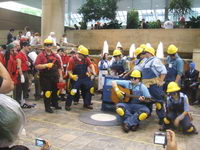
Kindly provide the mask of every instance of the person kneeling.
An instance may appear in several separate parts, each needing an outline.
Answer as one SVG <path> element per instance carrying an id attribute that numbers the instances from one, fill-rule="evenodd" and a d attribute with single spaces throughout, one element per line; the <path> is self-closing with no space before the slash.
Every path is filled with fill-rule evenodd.
<path id="1" fill-rule="evenodd" d="M 149 115 L 150 113 L 150 109 L 148 105 L 150 103 L 144 98 L 146 97 L 150 98 L 151 97 L 149 92 L 146 86 L 142 83 L 141 82 L 141 72 L 137 70 L 135 70 L 131 73 L 130 78 L 131 78 L 130 81 L 126 80 L 116 80 L 112 82 L 112 86 L 115 90 L 117 96 L 122 102 L 118 103 L 116 106 L 116 110 L 117 114 L 121 117 L 122 121 L 122 128 L 125 132 L 129 132 L 130 130 L 135 131 L 136 131 L 139 125 L 139 122 L 146 119 Z M 123 102 L 124 96 L 124 93 L 119 89 L 118 85 L 119 85 L 131 90 L 134 95 L 139 98 L 133 98 L 128 102 L 127 103 Z"/>
<path id="2" fill-rule="evenodd" d="M 187 96 L 181 92 L 180 93 L 180 88 L 176 82 L 170 82 L 167 87 L 167 92 L 168 94 L 166 106 L 167 113 L 166 111 L 166 116 L 163 121 L 163 126 L 162 130 L 166 130 L 167 129 L 180 127 L 183 129 L 183 133 L 192 134 L 198 134 L 194 125 L 191 123 L 192 119 L 192 118 L 189 112 L 189 105 Z"/>

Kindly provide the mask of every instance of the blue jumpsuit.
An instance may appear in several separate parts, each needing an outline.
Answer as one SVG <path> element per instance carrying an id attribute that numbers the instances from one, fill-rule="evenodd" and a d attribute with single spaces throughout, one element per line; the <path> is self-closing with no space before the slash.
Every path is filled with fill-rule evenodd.
<path id="1" fill-rule="evenodd" d="M 170 55 L 169 57 L 168 55 L 166 61 L 167 74 L 165 78 L 166 85 L 166 87 L 168 83 L 172 81 L 175 81 L 176 80 L 176 76 L 178 75 L 182 76 L 183 73 L 184 63 L 183 61 L 178 55 L 177 53 L 175 56 L 175 59 L 171 59 Z M 179 84 L 180 86 L 180 83 Z"/>
<path id="2" fill-rule="evenodd" d="M 166 116 L 166 117 L 170 122 L 170 124 L 164 124 L 164 128 L 171 128 L 173 125 L 174 120 L 178 117 L 184 112 L 189 112 L 189 106 L 188 99 L 186 95 L 180 92 L 180 97 L 178 101 L 174 100 L 173 99 L 170 95 L 167 99 L 166 108 L 167 111 Z M 183 129 L 183 131 L 185 131 L 191 127 L 192 126 L 193 126 L 190 119 L 189 115 L 186 115 L 183 120 L 180 121 L 180 125 Z"/>
<path id="3" fill-rule="evenodd" d="M 123 59 L 122 59 L 118 61 L 113 61 L 111 65 L 110 66 L 111 70 L 114 70 L 117 75 L 119 75 L 125 72 L 126 70 L 127 72 L 126 61 Z"/>
<path id="4" fill-rule="evenodd" d="M 84 106 L 88 106 L 91 105 L 91 101 L 92 95 L 90 91 L 90 90 L 93 86 L 93 84 L 90 78 L 86 75 L 87 71 L 88 64 L 87 66 L 86 62 L 82 64 L 78 64 L 77 65 L 76 60 L 74 60 L 75 64 L 75 66 L 73 70 L 73 74 L 78 76 L 78 80 L 73 82 L 72 87 L 72 89 L 76 89 L 77 91 L 81 90 L 82 98 L 83 96 Z M 66 103 L 65 105 L 67 106 L 71 106 L 72 102 L 76 95 L 73 95 L 69 94 L 67 98 Z"/>
<path id="5" fill-rule="evenodd" d="M 117 107 L 121 107 L 125 109 L 125 114 L 122 118 L 123 123 L 128 124 L 129 127 L 135 126 L 139 125 L 140 120 L 138 118 L 141 113 L 145 113 L 150 114 L 150 110 L 147 104 L 143 102 L 139 101 L 139 99 L 137 99 L 133 98 L 132 100 L 127 103 L 119 103 L 118 102 Z M 132 90 L 133 95 L 140 96 L 151 97 L 149 92 L 146 86 L 143 84 L 141 82 L 136 85 L 132 85 L 131 81 L 122 80 L 124 81 L 116 80 L 117 84 L 129 89 Z"/>
<path id="6" fill-rule="evenodd" d="M 162 63 L 158 58 L 154 56 L 147 59 L 146 60 L 144 63 L 144 65 L 142 65 L 140 69 L 142 73 L 142 79 L 153 79 L 158 77 L 162 74 L 167 74 L 167 71 L 165 67 Z M 162 120 L 163 119 L 165 115 L 165 111 L 163 105 L 164 100 L 163 99 L 163 88 L 161 85 L 160 87 L 155 83 L 153 84 L 151 84 L 148 89 L 152 97 L 155 99 L 156 103 L 158 103 L 162 106 L 161 107 L 160 109 L 156 108 L 156 112 L 160 120 Z"/>

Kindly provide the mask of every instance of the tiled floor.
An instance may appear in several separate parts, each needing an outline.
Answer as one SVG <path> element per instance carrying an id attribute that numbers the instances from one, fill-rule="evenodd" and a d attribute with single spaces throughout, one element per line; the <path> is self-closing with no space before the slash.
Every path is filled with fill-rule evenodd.
<path id="1" fill-rule="evenodd" d="M 29 102 L 37 104 L 35 108 L 29 109 L 24 109 L 27 119 L 26 127 L 26 132 L 24 132 L 20 135 L 20 139 L 15 143 L 19 144 L 23 144 L 27 146 L 32 150 L 39 150 L 40 148 L 35 146 L 34 141 L 37 138 L 47 139 L 52 146 L 52 150 L 163 150 L 163 147 L 153 144 L 153 136 L 154 132 L 158 131 L 159 127 L 157 118 L 155 113 L 147 120 L 141 123 L 139 130 L 135 132 L 124 133 L 119 126 L 96 126 L 83 123 L 79 121 L 79 115 L 84 112 L 89 111 L 82 108 L 82 99 L 79 105 L 73 105 L 70 112 L 64 111 L 64 102 L 60 102 L 60 105 L 62 105 L 63 109 L 55 111 L 52 115 L 44 112 L 43 103 L 42 101 L 35 101 L 30 98 Z M 187 136 L 179 132 L 176 133 L 179 147 L 179 149 L 184 150 L 199 150 L 200 144 L 200 134 Z M 200 106 L 192 106 L 191 110 L 194 114 L 193 113 L 194 122 L 195 126 L 200 130 Z M 98 95 L 93 98 L 95 110 L 100 110 L 101 102 Z"/>

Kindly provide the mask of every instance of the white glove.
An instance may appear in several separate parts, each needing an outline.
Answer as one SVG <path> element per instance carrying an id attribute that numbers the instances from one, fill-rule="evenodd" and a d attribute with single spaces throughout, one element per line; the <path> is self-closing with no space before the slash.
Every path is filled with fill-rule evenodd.
<path id="1" fill-rule="evenodd" d="M 25 81 L 25 80 L 23 73 L 20 77 L 21 79 L 21 83 L 24 83 Z"/>

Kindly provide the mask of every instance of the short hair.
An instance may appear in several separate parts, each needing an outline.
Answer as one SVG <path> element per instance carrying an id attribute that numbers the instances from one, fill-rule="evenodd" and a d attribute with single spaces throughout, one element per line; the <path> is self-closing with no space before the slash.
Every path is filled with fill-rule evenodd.
<path id="1" fill-rule="evenodd" d="M 12 28 L 8 31 L 13 32 L 15 30 Z"/>
<path id="2" fill-rule="evenodd" d="M 0 148 L 7 147 L 8 147 L 14 143 L 18 136 L 20 132 L 24 127 L 25 121 L 25 116 L 23 111 L 18 103 L 13 99 L 5 95 L 1 94 L 0 97 Z"/>

